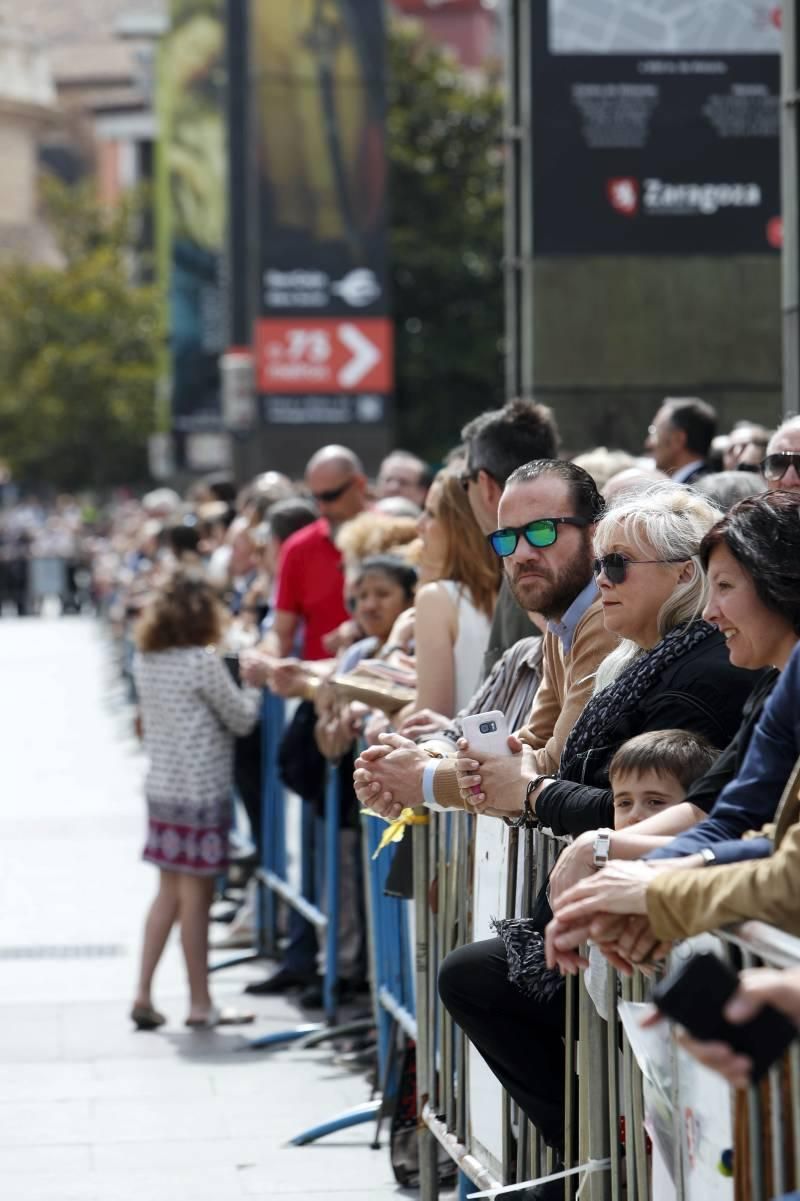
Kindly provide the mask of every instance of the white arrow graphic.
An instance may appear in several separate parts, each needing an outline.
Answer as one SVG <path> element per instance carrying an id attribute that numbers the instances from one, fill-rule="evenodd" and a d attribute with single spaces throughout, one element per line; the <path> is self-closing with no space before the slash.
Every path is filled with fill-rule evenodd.
<path id="1" fill-rule="evenodd" d="M 338 381 L 346 390 L 355 387 L 372 369 L 380 361 L 381 353 L 377 346 L 364 335 L 356 325 L 344 323 L 338 327 L 338 337 L 345 347 L 352 352 L 353 356 L 339 371 Z"/>

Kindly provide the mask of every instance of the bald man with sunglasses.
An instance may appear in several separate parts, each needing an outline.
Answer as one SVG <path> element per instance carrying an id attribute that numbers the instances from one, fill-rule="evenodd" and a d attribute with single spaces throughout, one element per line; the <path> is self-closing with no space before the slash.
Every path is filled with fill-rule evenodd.
<path id="1" fill-rule="evenodd" d="M 321 639 L 348 619 L 344 598 L 344 580 L 341 555 L 334 542 L 337 528 L 366 509 L 367 479 L 359 459 L 350 449 L 338 445 L 327 445 L 313 455 L 306 467 L 305 480 L 320 515 L 318 520 L 288 538 L 281 549 L 274 622 L 265 639 L 264 650 L 283 659 L 292 654 L 299 625 L 303 627 L 302 659 L 311 661 L 329 658 Z"/>
<path id="2" fill-rule="evenodd" d="M 489 535 L 490 544 L 503 561 L 508 582 L 519 604 L 527 611 L 541 613 L 548 622 L 543 644 L 543 676 L 528 723 L 513 746 L 519 753 L 509 757 L 481 758 L 481 778 L 487 801 L 480 811 L 514 819 L 524 814 L 531 781 L 557 770 L 564 741 L 591 694 L 597 666 L 617 644 L 616 636 L 606 631 L 593 573 L 592 533 L 602 510 L 602 500 L 590 475 L 570 462 L 537 459 L 511 473 L 499 502 L 498 515 L 501 527 Z M 456 759 L 433 758 L 428 751 L 400 735 L 381 735 L 381 745 L 367 749 L 356 762 L 355 785 L 359 801 L 388 817 L 397 816 L 403 807 L 423 803 L 473 809 L 468 788 L 460 785 Z M 465 745 L 460 761 L 465 765 L 473 760 Z"/>

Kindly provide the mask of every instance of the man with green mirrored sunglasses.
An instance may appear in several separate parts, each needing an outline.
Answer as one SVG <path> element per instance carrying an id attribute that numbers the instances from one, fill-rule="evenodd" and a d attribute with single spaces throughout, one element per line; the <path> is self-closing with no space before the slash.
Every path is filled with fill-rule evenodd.
<path id="1" fill-rule="evenodd" d="M 589 523 L 588 519 L 577 517 L 550 517 L 537 519 L 518 527 L 506 527 L 498 529 L 488 535 L 488 540 L 492 548 L 499 557 L 506 558 L 516 550 L 520 537 L 524 537 L 529 545 L 536 548 L 543 548 L 553 545 L 557 539 L 559 525 L 570 525 L 578 527 L 586 527 Z"/>
<path id="2" fill-rule="evenodd" d="M 486 797 L 480 811 L 515 818 L 523 812 L 529 783 L 557 769 L 563 743 L 590 695 L 597 666 L 617 644 L 617 637 L 606 632 L 593 573 L 592 531 L 602 511 L 602 501 L 591 477 L 574 464 L 558 460 L 537 460 L 512 472 L 501 496 L 497 517 L 505 524 L 494 534 L 503 536 L 500 551 L 508 584 L 522 609 L 542 615 L 548 623 L 543 645 L 543 676 L 528 723 L 520 732 L 515 755 L 481 759 L 481 775 Z M 461 789 L 454 759 L 435 760 L 435 767 L 424 777 L 425 764 L 413 743 L 395 734 L 381 736 L 382 747 L 371 748 L 357 763 L 355 786 L 359 801 L 388 817 L 395 817 L 402 807 L 433 801 L 445 807 L 475 808 L 468 786 Z"/>

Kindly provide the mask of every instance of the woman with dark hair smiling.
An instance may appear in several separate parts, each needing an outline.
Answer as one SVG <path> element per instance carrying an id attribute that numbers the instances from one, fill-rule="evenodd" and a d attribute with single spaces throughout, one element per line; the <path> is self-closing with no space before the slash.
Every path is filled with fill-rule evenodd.
<path id="1" fill-rule="evenodd" d="M 747 702 L 739 731 L 712 768 L 691 787 L 683 804 L 641 823 L 635 831 L 611 835 L 609 858 L 633 860 L 649 853 L 651 858 L 685 858 L 685 867 L 693 866 L 702 852 L 707 863 L 710 851 L 715 862 L 725 863 L 759 851 L 759 840 L 740 842 L 743 832 L 761 827 L 763 816 L 744 803 L 741 790 L 722 797 L 723 789 L 737 777 L 753 733 L 766 702 L 800 638 L 800 492 L 771 491 L 743 500 L 707 532 L 699 553 L 708 575 L 709 595 L 703 616 L 723 633 L 732 665 L 749 669 L 768 668 Z M 595 830 L 582 835 L 561 856 L 551 879 L 551 896 L 554 900 L 595 870 L 592 860 Z M 615 865 L 615 872 L 625 872 L 623 865 Z M 602 889 L 602 875 L 596 885 Z"/>
<path id="2" fill-rule="evenodd" d="M 732 665 L 752 669 L 767 668 L 747 702 L 739 730 L 712 768 L 691 787 L 685 802 L 640 824 L 636 831 L 611 837 L 610 858 L 635 859 L 668 844 L 669 855 L 688 854 L 707 842 L 709 834 L 717 831 L 720 837 L 736 837 L 751 825 L 747 815 L 724 812 L 722 827 L 705 822 L 679 840 L 673 837 L 707 816 L 725 787 L 737 774 L 759 716 L 800 635 L 800 493 L 773 490 L 742 501 L 708 531 L 700 547 L 700 556 L 709 577 L 709 594 L 703 616 L 723 633 Z M 551 878 L 552 899 L 594 871 L 593 852 L 596 830 L 582 834 L 561 856 Z M 713 822 L 720 816 L 715 810 Z"/>

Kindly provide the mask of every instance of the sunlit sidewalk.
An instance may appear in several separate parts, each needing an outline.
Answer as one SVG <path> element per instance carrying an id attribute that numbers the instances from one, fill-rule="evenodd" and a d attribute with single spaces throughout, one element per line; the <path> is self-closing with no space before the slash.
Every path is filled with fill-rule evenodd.
<path id="1" fill-rule="evenodd" d="M 143 761 L 99 625 L 85 618 L 17 619 L 0 618 L 0 726 L 3 744 L 0 809 L 0 1193 L 5 1201 L 227 1201 L 239 1198 L 297 1197 L 307 1201 L 342 1196 L 380 1201 L 404 1195 L 394 1183 L 386 1149 L 371 1151 L 372 1125 L 357 1127 L 303 1149 L 286 1146 L 288 1139 L 302 1130 L 368 1099 L 366 1078 L 341 1067 L 329 1050 L 244 1051 L 241 1030 L 197 1034 L 184 1030 L 185 994 L 177 945 L 171 947 L 157 978 L 156 998 L 171 1020 L 160 1034 L 135 1033 L 127 1018 L 143 913 L 154 885 L 154 872 L 138 860 L 144 826 L 141 792 Z M 287 1001 L 255 999 L 257 1034 L 294 1025 L 302 1015 Z M 214 978 L 219 1000 L 242 1004 L 241 985 L 264 972 L 248 966 Z"/>

